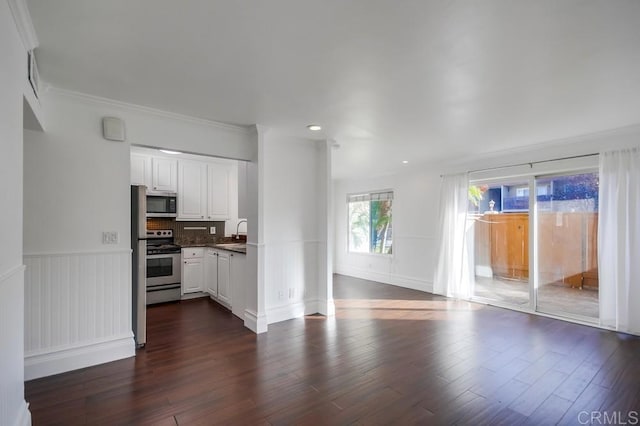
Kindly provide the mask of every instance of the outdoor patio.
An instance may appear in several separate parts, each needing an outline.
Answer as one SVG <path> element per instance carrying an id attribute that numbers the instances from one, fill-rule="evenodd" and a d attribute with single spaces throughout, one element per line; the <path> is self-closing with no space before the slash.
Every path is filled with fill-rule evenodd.
<path id="1" fill-rule="evenodd" d="M 560 284 L 550 283 L 540 288 L 538 294 L 538 310 L 559 315 L 568 314 L 597 319 L 599 318 L 599 305 L 597 289 L 575 288 Z M 481 277 L 475 276 L 474 296 L 508 305 L 527 307 L 529 303 L 529 281 Z"/>

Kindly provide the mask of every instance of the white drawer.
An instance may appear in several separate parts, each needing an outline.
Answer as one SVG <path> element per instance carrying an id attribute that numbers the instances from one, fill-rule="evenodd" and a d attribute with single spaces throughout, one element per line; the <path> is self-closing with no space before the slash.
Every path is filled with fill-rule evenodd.
<path id="1" fill-rule="evenodd" d="M 201 258 L 204 257 L 204 247 L 200 247 L 186 248 L 182 247 L 182 255 L 183 259 L 197 258 Z"/>

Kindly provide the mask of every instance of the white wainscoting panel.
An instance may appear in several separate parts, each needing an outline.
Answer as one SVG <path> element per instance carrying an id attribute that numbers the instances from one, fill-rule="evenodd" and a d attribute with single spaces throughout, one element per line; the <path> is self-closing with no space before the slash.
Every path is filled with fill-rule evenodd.
<path id="1" fill-rule="evenodd" d="M 26 266 L 25 283 L 25 379 L 31 379 L 135 355 L 135 345 L 133 339 L 131 321 L 131 250 L 116 250 L 101 252 L 24 255 L 24 261 Z"/>
<path id="2" fill-rule="evenodd" d="M 334 272 L 340 274 L 427 292 L 433 292 L 433 274 L 435 262 L 435 237 L 429 236 L 405 235 L 394 235 L 393 256 L 350 253 L 343 252 L 338 256 L 334 265 Z"/>
<path id="3" fill-rule="evenodd" d="M 286 320 L 317 312 L 318 278 L 319 261 L 318 256 L 318 241 L 288 241 L 284 242 L 267 243 L 264 245 L 265 255 L 265 300 L 267 320 L 269 324 Z"/>

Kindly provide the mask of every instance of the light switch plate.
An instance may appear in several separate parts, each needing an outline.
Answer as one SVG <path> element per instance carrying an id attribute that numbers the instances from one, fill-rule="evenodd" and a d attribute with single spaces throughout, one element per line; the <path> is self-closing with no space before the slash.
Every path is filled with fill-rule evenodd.
<path id="1" fill-rule="evenodd" d="M 210 228 L 210 234 L 216 234 L 216 227 L 212 226 Z"/>

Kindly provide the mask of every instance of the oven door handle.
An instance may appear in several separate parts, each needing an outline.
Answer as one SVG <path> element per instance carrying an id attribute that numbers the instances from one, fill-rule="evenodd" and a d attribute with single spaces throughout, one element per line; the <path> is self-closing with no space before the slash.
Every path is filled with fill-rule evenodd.
<path id="1" fill-rule="evenodd" d="M 180 253 L 168 253 L 164 254 L 158 254 L 146 255 L 146 258 L 149 259 L 166 258 L 170 257 L 172 258 L 177 257 L 179 258 L 180 257 Z"/>

